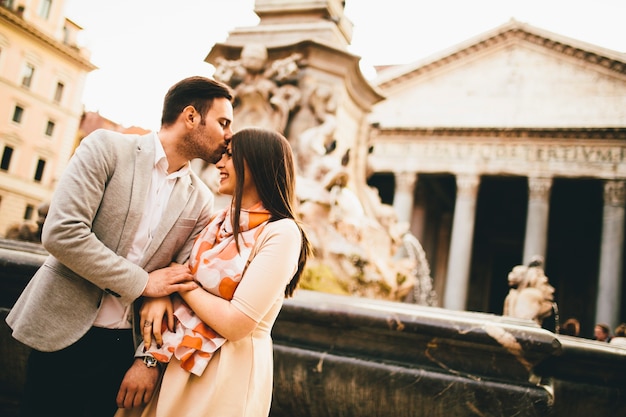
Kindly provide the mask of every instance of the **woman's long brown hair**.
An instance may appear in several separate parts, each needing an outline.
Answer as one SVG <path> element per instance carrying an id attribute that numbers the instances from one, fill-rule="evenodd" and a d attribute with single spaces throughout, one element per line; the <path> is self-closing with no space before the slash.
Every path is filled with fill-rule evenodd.
<path id="1" fill-rule="evenodd" d="M 285 297 L 291 297 L 296 288 L 304 269 L 307 260 L 311 253 L 311 247 L 307 236 L 301 225 L 295 209 L 296 203 L 296 195 L 295 191 L 296 173 L 293 154 L 290 144 L 284 136 L 274 131 L 257 128 L 246 128 L 235 133 L 231 140 L 231 149 L 236 178 L 236 184 L 232 207 L 233 229 L 236 243 L 239 230 L 239 226 L 241 205 L 245 175 L 244 166 L 246 163 L 264 207 L 271 213 L 270 222 L 286 218 L 293 219 L 300 230 L 302 237 L 301 247 L 297 270 L 285 289 Z"/>

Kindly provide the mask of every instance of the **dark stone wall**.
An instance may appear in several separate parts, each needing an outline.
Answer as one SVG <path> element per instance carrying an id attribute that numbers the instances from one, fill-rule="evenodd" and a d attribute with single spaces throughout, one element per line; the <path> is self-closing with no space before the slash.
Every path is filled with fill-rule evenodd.
<path id="1" fill-rule="evenodd" d="M 495 416 L 547 416 L 570 417 L 599 415 L 626 416 L 626 349 L 599 342 L 554 334 L 528 321 L 482 313 L 460 312 L 430 307 L 300 291 L 299 296 L 286 302 L 273 330 L 275 345 L 275 375 L 272 417 L 301 416 L 424 416 L 432 417 Z"/>
<path id="2" fill-rule="evenodd" d="M 13 339 L 5 320 L 10 309 L 30 278 L 45 259 L 46 253 L 40 244 L 0 239 L 0 415 L 8 417 L 17 416 L 18 405 L 24 381 L 26 362 L 30 349 Z"/>
<path id="3" fill-rule="evenodd" d="M 435 417 L 514 416 L 582 417 L 601 415 L 626 416 L 626 350 L 590 340 L 557 335 L 528 321 L 488 314 L 450 311 L 444 309 L 300 290 L 295 298 L 286 301 L 272 332 L 274 341 L 274 391 L 271 417 L 315 417 L 422 416 Z M 22 289 L 46 256 L 40 246 L 0 240 L 0 416 L 15 417 L 21 391 L 28 348 L 13 340 L 4 319 Z"/>

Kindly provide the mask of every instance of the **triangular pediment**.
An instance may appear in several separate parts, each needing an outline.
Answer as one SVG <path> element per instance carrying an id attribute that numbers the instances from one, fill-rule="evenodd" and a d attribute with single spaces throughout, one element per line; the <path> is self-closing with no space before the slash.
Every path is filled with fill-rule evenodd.
<path id="1" fill-rule="evenodd" d="M 559 35 L 513 20 L 508 23 L 422 61 L 402 66 L 388 67 L 381 71 L 374 83 L 387 98 L 376 106 L 369 119 L 382 127 L 419 128 L 537 128 L 626 127 L 626 55 Z"/>

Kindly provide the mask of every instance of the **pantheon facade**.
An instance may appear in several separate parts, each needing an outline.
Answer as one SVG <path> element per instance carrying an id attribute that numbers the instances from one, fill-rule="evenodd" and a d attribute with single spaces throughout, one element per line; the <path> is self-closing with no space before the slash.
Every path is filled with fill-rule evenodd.
<path id="1" fill-rule="evenodd" d="M 511 20 L 503 25 L 420 62 L 380 69 L 375 85 L 387 98 L 374 106 L 371 121 L 368 183 L 378 188 L 383 201 L 394 206 L 400 220 L 409 222 L 411 230 L 420 240 L 428 257 L 441 307 L 501 314 L 508 289 L 507 274 L 515 265 L 527 264 L 534 255 L 544 257 L 546 274 L 555 289 L 555 315 L 561 322 L 572 316 L 581 320 L 581 336 L 591 337 L 595 322 L 605 322 L 612 327 L 626 320 L 624 277 L 624 223 L 626 164 L 626 55 Z M 556 320 L 543 326 L 556 326 Z"/>

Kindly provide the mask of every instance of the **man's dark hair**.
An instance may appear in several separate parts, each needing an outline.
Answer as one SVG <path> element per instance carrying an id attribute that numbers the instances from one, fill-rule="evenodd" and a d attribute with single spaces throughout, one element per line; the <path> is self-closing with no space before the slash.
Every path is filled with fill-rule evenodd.
<path id="1" fill-rule="evenodd" d="M 200 76 L 193 76 L 184 79 L 175 84 L 170 88 L 165 96 L 164 101 L 161 122 L 162 127 L 173 125 L 185 107 L 190 105 L 194 107 L 203 119 L 209 110 L 215 98 L 225 98 L 232 101 L 233 97 L 230 89 L 227 85 L 212 79 Z"/>

